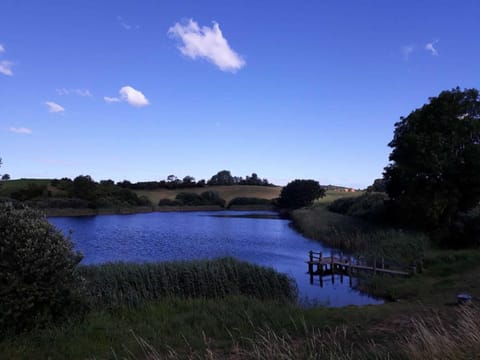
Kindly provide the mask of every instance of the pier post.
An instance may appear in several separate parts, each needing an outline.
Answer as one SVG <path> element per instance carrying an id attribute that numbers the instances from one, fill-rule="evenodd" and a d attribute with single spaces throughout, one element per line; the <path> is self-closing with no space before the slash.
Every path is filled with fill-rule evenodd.
<path id="1" fill-rule="evenodd" d="M 313 252 L 311 249 L 309 252 L 309 256 L 308 271 L 311 274 L 313 274 Z"/>

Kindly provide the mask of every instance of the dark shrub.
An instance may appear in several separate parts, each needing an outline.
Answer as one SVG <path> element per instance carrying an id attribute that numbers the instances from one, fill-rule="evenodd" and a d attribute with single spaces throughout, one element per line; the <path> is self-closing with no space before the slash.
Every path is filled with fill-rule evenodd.
<path id="1" fill-rule="evenodd" d="M 312 180 L 301 180 L 297 179 L 289 183 L 282 189 L 278 203 L 280 207 L 285 208 L 294 209 L 310 205 L 317 199 L 325 196 L 325 191 L 320 185 L 318 181 Z"/>
<path id="2" fill-rule="evenodd" d="M 42 185 L 38 185 L 33 183 L 29 183 L 26 188 L 23 188 L 16 191 L 12 192 L 10 196 L 14 199 L 20 201 L 24 201 L 42 196 L 46 190 L 46 186 Z"/>
<path id="3" fill-rule="evenodd" d="M 177 194 L 175 199 L 183 205 L 195 206 L 196 205 L 202 205 L 202 200 L 201 196 L 195 193 L 181 192 Z"/>
<path id="4" fill-rule="evenodd" d="M 0 333 L 11 332 L 27 329 L 58 318 L 70 311 L 75 305 L 75 314 L 79 312 L 81 283 L 75 271 L 77 264 L 81 261 L 82 255 L 73 250 L 73 244 L 51 225 L 39 211 L 24 207 L 15 208 L 10 204 L 0 204 Z"/>
<path id="5" fill-rule="evenodd" d="M 344 198 L 340 198 L 335 200 L 331 203 L 327 207 L 330 211 L 341 214 L 346 215 L 351 207 L 355 201 L 356 197 L 346 197 Z"/>
<path id="6" fill-rule="evenodd" d="M 175 199 L 182 205 L 189 206 L 214 205 L 218 205 L 223 207 L 225 204 L 225 200 L 219 197 L 217 192 L 210 191 L 206 191 L 199 195 L 195 193 L 183 192 L 178 193 Z"/>
<path id="7" fill-rule="evenodd" d="M 225 200 L 221 198 L 217 192 L 211 191 L 207 191 L 205 192 L 204 192 L 200 195 L 205 206 L 206 205 L 218 205 L 222 207 L 226 206 L 225 205 Z"/>
<path id="8" fill-rule="evenodd" d="M 387 220 L 387 213 L 385 203 L 388 197 L 385 193 L 367 193 L 357 197 L 340 198 L 331 203 L 327 208 L 331 211 L 350 216 L 360 217 L 372 221 L 382 222 Z"/>
<path id="9" fill-rule="evenodd" d="M 231 206 L 254 205 L 272 205 L 272 201 L 268 199 L 259 198 L 251 197 L 239 197 L 232 199 L 229 204 L 229 208 Z"/>
<path id="10" fill-rule="evenodd" d="M 180 206 L 181 204 L 180 202 L 176 200 L 173 200 L 165 198 L 164 199 L 160 199 L 158 205 L 161 206 Z"/>

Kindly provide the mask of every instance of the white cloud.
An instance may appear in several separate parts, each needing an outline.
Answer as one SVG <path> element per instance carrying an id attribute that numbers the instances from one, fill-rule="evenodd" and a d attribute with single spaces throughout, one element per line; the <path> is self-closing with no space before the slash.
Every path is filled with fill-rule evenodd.
<path id="1" fill-rule="evenodd" d="M 434 41 L 430 43 L 427 43 L 425 46 L 425 50 L 430 51 L 433 56 L 438 56 L 439 54 L 437 50 L 434 46 L 435 45 L 439 42 L 438 41 Z"/>
<path id="2" fill-rule="evenodd" d="M 137 107 L 141 107 L 149 105 L 149 101 L 148 100 L 141 91 L 137 90 L 130 86 L 123 86 L 119 91 L 122 100 L 125 101 L 131 105 Z"/>
<path id="3" fill-rule="evenodd" d="M 118 98 L 114 97 L 110 97 L 104 96 L 104 101 L 107 103 L 116 103 L 122 101 Z"/>
<path id="4" fill-rule="evenodd" d="M 134 26 L 126 23 L 123 18 L 122 16 L 117 16 L 117 19 L 122 27 L 126 30 L 128 31 L 132 29 L 134 29 L 138 30 L 140 27 L 140 25 L 136 25 Z"/>
<path id="5" fill-rule="evenodd" d="M 32 132 L 32 130 L 28 128 L 22 127 L 11 127 L 10 126 L 9 131 L 12 132 L 19 134 L 31 134 Z"/>
<path id="6" fill-rule="evenodd" d="M 77 95 L 83 97 L 92 97 L 92 96 L 91 92 L 87 89 L 70 89 L 63 88 L 59 89 L 56 89 L 57 93 L 62 96 L 64 95 L 68 95 L 72 94 Z"/>
<path id="7" fill-rule="evenodd" d="M 197 23 L 191 19 L 184 25 L 177 23 L 168 29 L 168 33 L 173 37 L 181 40 L 183 44 L 179 46 L 179 50 L 185 55 L 193 59 L 200 57 L 212 62 L 223 71 L 228 71 L 235 72 L 245 66 L 245 60 L 230 47 L 227 40 L 223 36 L 218 23 L 214 22 L 212 27 L 204 26 L 200 28 Z"/>
<path id="8" fill-rule="evenodd" d="M 49 110 L 49 112 L 54 113 L 63 113 L 65 110 L 62 106 L 54 102 L 53 102 L 48 101 L 44 103 L 48 106 Z"/>
<path id="9" fill-rule="evenodd" d="M 9 76 L 13 76 L 13 73 L 12 68 L 14 64 L 13 62 L 4 60 L 5 61 L 0 61 L 0 73 Z"/>
<path id="10" fill-rule="evenodd" d="M 412 45 L 405 45 L 407 46 L 403 46 L 401 49 L 402 54 L 405 61 L 408 61 L 409 59 L 410 54 L 414 51 L 414 46 Z"/>
<path id="11" fill-rule="evenodd" d="M 5 49 L 3 45 L 1 43 L 0 46 L 0 53 L 4 53 L 5 51 Z"/>

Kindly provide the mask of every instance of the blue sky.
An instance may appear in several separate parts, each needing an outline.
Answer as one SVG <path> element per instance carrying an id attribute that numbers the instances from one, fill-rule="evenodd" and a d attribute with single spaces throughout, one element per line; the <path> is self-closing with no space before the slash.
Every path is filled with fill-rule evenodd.
<path id="1" fill-rule="evenodd" d="M 480 2 L 475 0 L 341 1 L 247 1 L 71 0 L 0 0 L 0 157 L 4 158 L 0 173 L 8 173 L 14 178 L 28 177 L 57 178 L 89 174 L 96 180 L 106 179 L 139 181 L 164 179 L 170 174 L 207 179 L 220 170 L 227 169 L 239 177 L 255 172 L 280 185 L 296 178 L 312 178 L 327 183 L 363 188 L 381 175 L 390 151 L 387 145 L 393 135 L 394 123 L 444 90 L 459 86 L 463 88 L 480 87 Z"/>

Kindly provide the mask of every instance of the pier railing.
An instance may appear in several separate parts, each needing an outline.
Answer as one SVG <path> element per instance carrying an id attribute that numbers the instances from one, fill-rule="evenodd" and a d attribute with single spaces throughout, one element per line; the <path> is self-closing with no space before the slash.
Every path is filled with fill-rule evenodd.
<path id="1" fill-rule="evenodd" d="M 309 258 L 306 262 L 308 265 L 308 273 L 313 284 L 313 276 L 319 276 L 322 286 L 323 276 L 332 276 L 332 282 L 336 273 L 340 276 L 341 283 L 343 280 L 343 276 L 347 275 L 351 278 L 361 272 L 370 272 L 374 274 L 380 273 L 395 276 L 409 276 L 417 272 L 417 265 L 412 265 L 409 269 L 393 267 L 386 261 L 384 257 L 373 257 L 369 259 L 359 256 L 346 255 L 341 252 L 337 254 L 332 253 L 326 256 L 321 252 L 315 252 L 311 250 L 309 253 Z"/>

